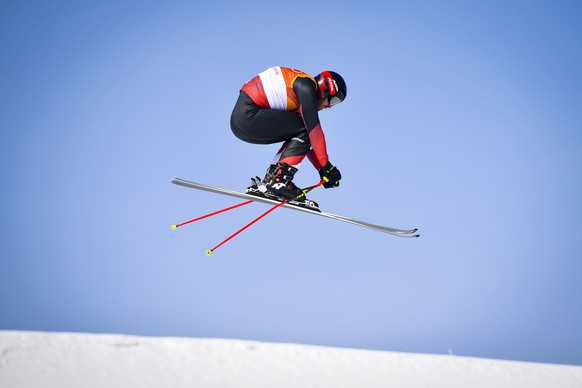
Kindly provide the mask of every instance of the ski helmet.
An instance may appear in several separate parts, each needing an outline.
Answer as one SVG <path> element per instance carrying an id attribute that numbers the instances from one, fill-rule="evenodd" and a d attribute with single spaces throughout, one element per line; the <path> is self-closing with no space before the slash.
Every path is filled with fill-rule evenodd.
<path id="1" fill-rule="evenodd" d="M 319 99 L 327 97 L 330 105 L 333 106 L 343 101 L 347 95 L 347 87 L 343 78 L 336 72 L 325 70 L 316 77 L 317 83 L 317 96 Z"/>

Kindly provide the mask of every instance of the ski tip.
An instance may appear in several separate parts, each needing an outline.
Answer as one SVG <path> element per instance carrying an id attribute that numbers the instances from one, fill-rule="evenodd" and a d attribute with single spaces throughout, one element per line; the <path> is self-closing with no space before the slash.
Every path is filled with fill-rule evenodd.
<path id="1" fill-rule="evenodd" d="M 207 250 L 206 253 L 207 256 L 210 256 L 211 255 L 213 251 L 211 250 Z"/>
<path id="2" fill-rule="evenodd" d="M 172 230 L 176 230 L 177 229 L 177 225 L 174 224 L 171 226 Z"/>

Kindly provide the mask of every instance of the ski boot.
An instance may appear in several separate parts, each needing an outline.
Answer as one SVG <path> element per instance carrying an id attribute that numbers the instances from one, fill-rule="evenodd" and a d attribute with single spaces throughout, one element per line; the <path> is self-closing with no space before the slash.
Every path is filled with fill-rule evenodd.
<path id="1" fill-rule="evenodd" d="M 246 189 L 246 193 L 259 196 L 266 197 L 265 193 L 268 191 L 266 186 L 275 170 L 276 166 L 275 164 L 271 164 L 267 170 L 265 176 L 262 180 L 258 175 L 251 179 L 251 185 Z"/>
<path id="2" fill-rule="evenodd" d="M 272 164 L 268 169 L 264 179 L 262 181 L 257 177 L 251 179 L 251 185 L 246 191 L 246 193 L 263 197 L 279 201 L 287 201 L 289 204 L 310 209 L 308 210 L 320 211 L 317 203 L 306 198 L 302 190 L 295 185 L 292 181 L 296 172 L 299 171 L 295 167 L 282 163 L 277 163 L 277 165 Z"/>

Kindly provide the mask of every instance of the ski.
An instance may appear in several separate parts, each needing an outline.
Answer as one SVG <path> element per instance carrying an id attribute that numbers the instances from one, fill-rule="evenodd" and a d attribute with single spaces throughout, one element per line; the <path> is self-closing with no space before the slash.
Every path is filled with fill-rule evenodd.
<path id="1" fill-rule="evenodd" d="M 287 203 L 286 203 L 281 206 L 283 207 L 341 221 L 396 236 L 410 238 L 420 237 L 416 233 L 418 229 L 399 229 L 367 222 L 344 216 L 311 209 Z M 239 198 L 273 205 L 281 203 L 281 201 L 235 191 L 194 182 L 178 178 L 173 178 L 171 183 L 185 187 L 211 192 Z"/>

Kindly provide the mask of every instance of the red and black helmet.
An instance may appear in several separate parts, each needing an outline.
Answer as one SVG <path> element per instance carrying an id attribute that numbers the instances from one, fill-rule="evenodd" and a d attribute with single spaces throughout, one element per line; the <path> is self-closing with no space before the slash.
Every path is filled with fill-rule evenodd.
<path id="1" fill-rule="evenodd" d="M 333 106 L 343 101 L 347 95 L 347 87 L 343 78 L 336 72 L 325 70 L 316 77 L 317 85 L 317 95 L 318 99 L 326 98 L 327 96 L 330 106 Z"/>

